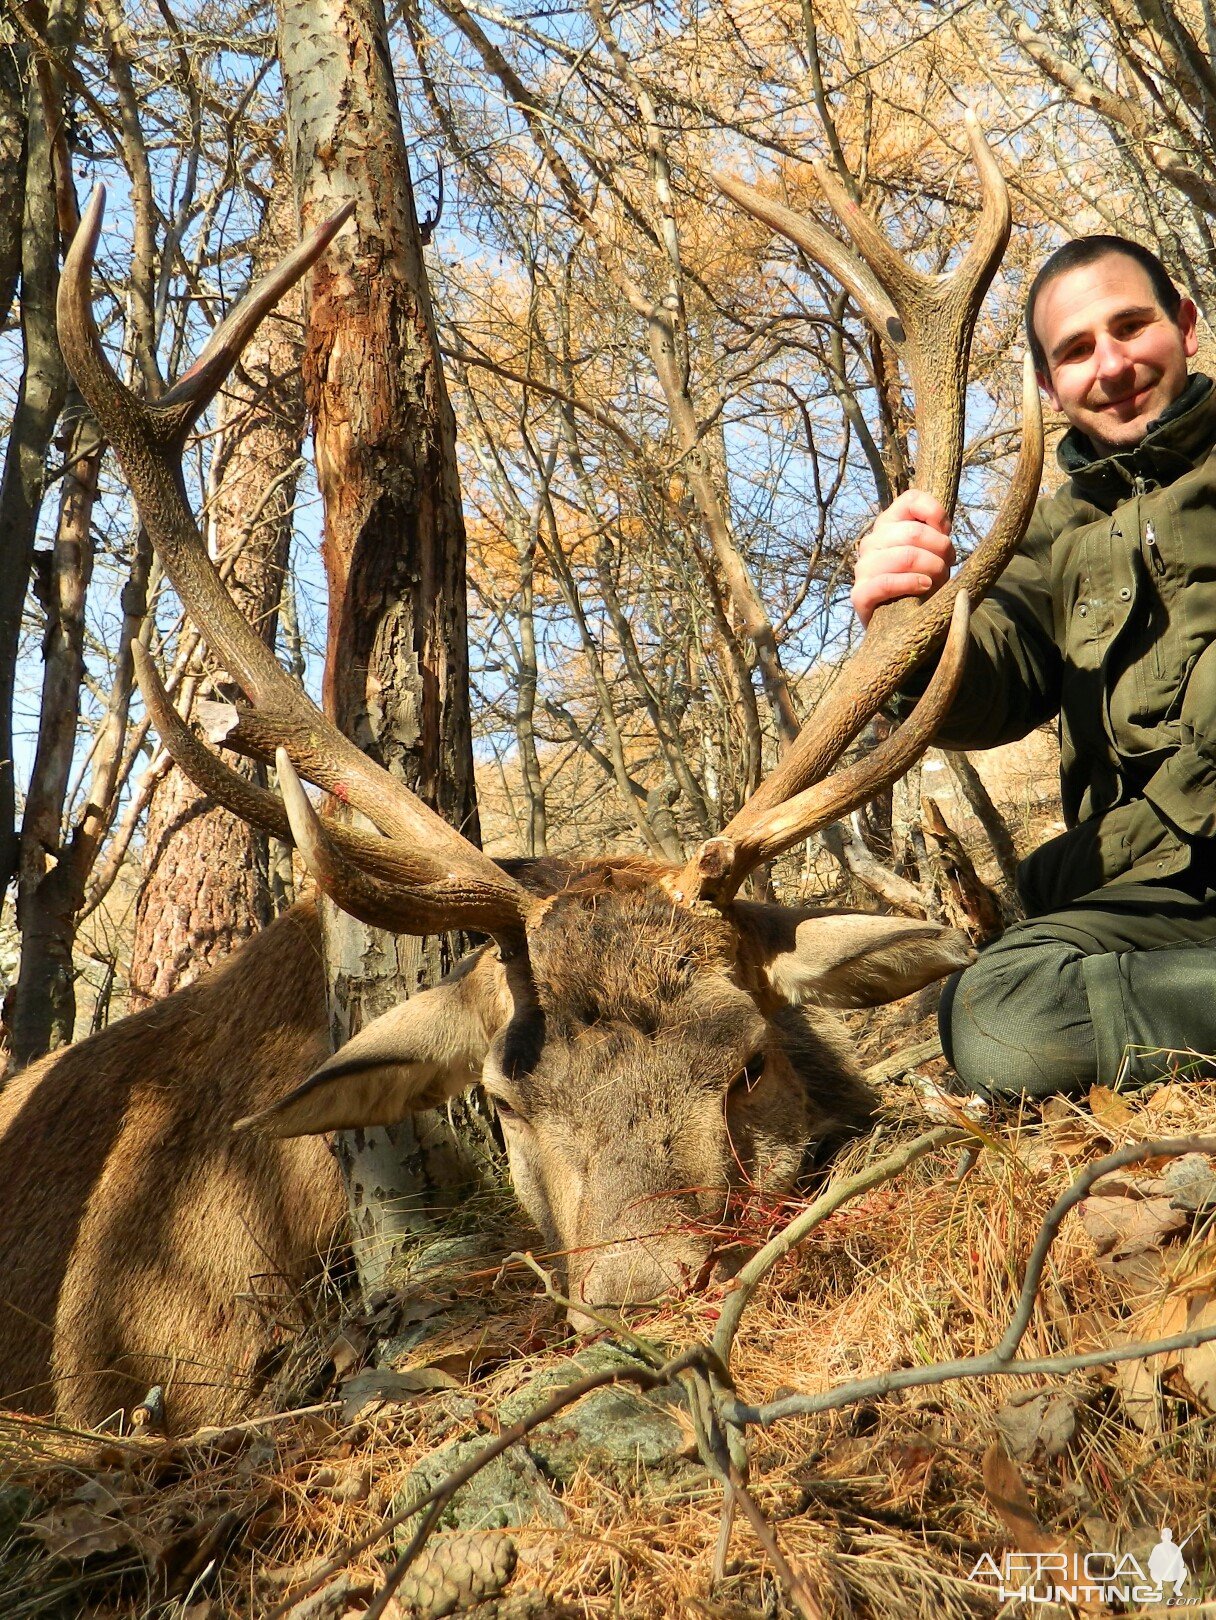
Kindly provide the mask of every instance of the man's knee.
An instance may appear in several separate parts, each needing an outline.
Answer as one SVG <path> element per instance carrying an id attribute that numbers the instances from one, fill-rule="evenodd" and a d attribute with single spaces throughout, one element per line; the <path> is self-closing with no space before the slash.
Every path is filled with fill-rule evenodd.
<path id="1" fill-rule="evenodd" d="M 1044 949 L 1042 940 L 1020 943 L 1008 937 L 982 954 L 975 964 L 948 980 L 943 992 L 939 1015 L 943 1051 L 955 1072 L 960 1090 L 996 1097 L 1078 1095 L 1094 1083 L 1096 1064 L 1093 1033 L 1078 961 L 1071 953 Z"/>

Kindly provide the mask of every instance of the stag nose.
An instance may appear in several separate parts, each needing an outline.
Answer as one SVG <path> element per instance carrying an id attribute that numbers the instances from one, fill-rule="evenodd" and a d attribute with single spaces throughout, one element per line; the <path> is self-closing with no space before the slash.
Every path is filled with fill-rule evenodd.
<path id="1" fill-rule="evenodd" d="M 703 1273 L 709 1256 L 709 1244 L 691 1238 L 661 1240 L 638 1238 L 613 1241 L 591 1255 L 583 1273 L 572 1280 L 572 1304 L 567 1316 L 573 1329 L 578 1333 L 597 1332 L 604 1325 L 578 1308 L 580 1302 L 592 1308 L 606 1310 L 629 1304 L 640 1305 L 694 1285 Z"/>

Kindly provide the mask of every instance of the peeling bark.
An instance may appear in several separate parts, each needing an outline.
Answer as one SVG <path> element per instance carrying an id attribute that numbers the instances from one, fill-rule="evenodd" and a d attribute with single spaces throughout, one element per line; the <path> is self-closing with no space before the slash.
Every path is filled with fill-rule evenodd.
<path id="1" fill-rule="evenodd" d="M 345 732 L 468 836 L 477 839 L 468 690 L 464 531 L 455 456 L 455 428 L 439 358 L 382 7 L 377 0 L 279 0 L 279 40 L 293 169 L 303 228 L 310 228 L 348 198 L 357 210 L 312 276 L 304 369 L 306 395 L 315 425 L 317 472 L 326 512 L 323 554 L 330 591 L 324 706 Z M 345 1133 L 336 1146 L 350 1195 L 356 1257 L 365 1292 L 379 1284 L 398 1239 L 418 1229 L 428 1210 L 454 1198 L 453 1137 L 436 1118 L 379 1132 Z M 324 907 L 323 914 L 332 1026 L 338 1042 L 406 993 L 436 981 L 449 956 L 441 940 L 392 939 Z"/>

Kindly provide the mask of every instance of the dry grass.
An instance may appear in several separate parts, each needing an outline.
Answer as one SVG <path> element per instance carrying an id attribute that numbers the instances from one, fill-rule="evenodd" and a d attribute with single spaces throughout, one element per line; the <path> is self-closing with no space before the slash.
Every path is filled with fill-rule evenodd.
<path id="1" fill-rule="evenodd" d="M 461 1387 L 365 1412 L 345 1426 L 336 1407 L 281 1418 L 201 1444 L 124 1443 L 13 1418 L 0 1426 L 1 1479 L 34 1493 L 26 1519 L 82 1507 L 118 1526 L 116 1545 L 82 1560 L 49 1555 L 19 1536 L 0 1565 L 0 1612 L 5 1616 L 266 1617 L 300 1573 L 375 1528 L 421 1457 L 452 1436 L 495 1434 L 498 1402 L 569 1351 L 557 1313 L 518 1263 L 499 1269 L 512 1238 L 473 1275 L 459 1265 L 415 1284 L 415 1295 L 454 1293 L 457 1302 L 414 1360 L 456 1375 Z M 825 1615 L 901 1619 L 996 1614 L 999 1603 L 967 1575 L 980 1555 L 1009 1544 L 982 1482 L 983 1453 L 1001 1436 L 997 1413 L 1023 1390 L 1060 1385 L 1077 1404 L 1076 1434 L 1057 1458 L 1035 1453 L 1017 1464 L 1044 1534 L 1097 1550 L 1146 1551 L 1164 1522 L 1187 1535 L 1192 1572 L 1202 1575 L 1216 1450 L 1202 1397 L 1175 1366 L 1132 1365 L 1057 1379 L 960 1381 L 751 1433 L 752 1492 Z M 1017 1297 L 1022 1265 L 1045 1211 L 1082 1165 L 1127 1140 L 1216 1130 L 1216 1096 L 1204 1084 L 1173 1084 L 1129 1104 L 1099 1096 L 1097 1113 L 1054 1103 L 1043 1118 L 999 1121 L 1000 1151 L 987 1151 L 959 1182 L 956 1149 L 933 1157 L 839 1213 L 773 1274 L 745 1317 L 734 1364 L 743 1397 L 761 1402 L 784 1390 L 814 1391 L 891 1367 L 929 1363 L 986 1350 L 999 1336 Z M 515 1531 L 520 1560 L 510 1591 L 548 1594 L 542 1613 L 645 1620 L 732 1619 L 793 1613 L 747 1524 L 735 1523 L 724 1580 L 712 1579 L 722 1493 L 709 1477 L 691 1474 L 646 1494 L 629 1493 L 586 1469 L 562 1493 L 567 1527 Z M 1137 1264 L 1100 1259 L 1075 1212 L 1057 1242 L 1022 1354 L 1052 1356 L 1162 1329 L 1163 1301 L 1201 1297 L 1214 1267 L 1203 1216 L 1192 1231 L 1148 1247 Z M 717 1314 L 711 1294 L 633 1320 L 637 1332 L 671 1348 L 709 1336 Z M 897 1087 L 880 1140 L 858 1143 L 839 1168 L 843 1174 L 925 1126 Z M 356 1557 L 342 1613 L 359 1613 L 384 1569 L 373 1550 Z"/>

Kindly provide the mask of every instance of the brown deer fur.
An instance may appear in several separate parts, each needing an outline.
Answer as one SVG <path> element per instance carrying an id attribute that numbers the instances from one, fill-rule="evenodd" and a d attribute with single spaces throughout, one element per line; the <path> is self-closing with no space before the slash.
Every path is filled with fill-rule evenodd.
<path id="1" fill-rule="evenodd" d="M 337 1169 L 324 1138 L 271 1142 L 232 1134 L 231 1120 L 298 1084 L 328 1052 L 316 906 L 302 903 L 195 984 L 28 1068 L 0 1091 L 0 1401 L 87 1425 L 141 1399 L 151 1385 L 163 1384 L 174 1429 L 227 1420 L 247 1404 L 250 1382 L 275 1337 L 268 1318 L 311 1273 L 342 1221 L 345 1205 Z"/>

